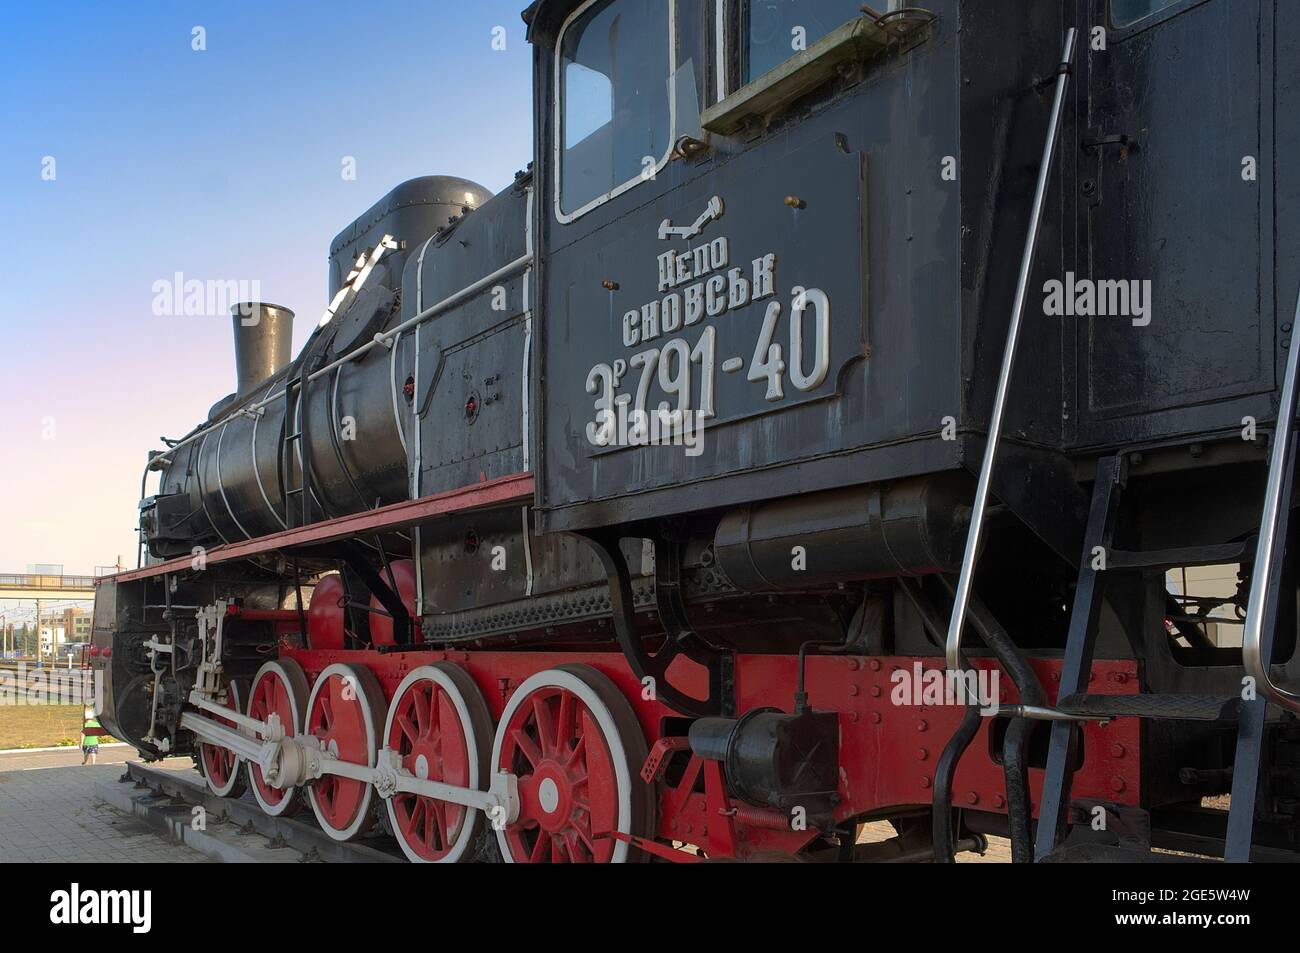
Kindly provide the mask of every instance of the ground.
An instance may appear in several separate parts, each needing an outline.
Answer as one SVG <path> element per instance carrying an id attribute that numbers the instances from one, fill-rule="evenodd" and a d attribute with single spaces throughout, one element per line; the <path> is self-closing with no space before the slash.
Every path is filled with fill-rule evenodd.
<path id="1" fill-rule="evenodd" d="M 0 752 L 0 862 L 202 863 L 208 859 L 193 849 L 163 839 L 138 821 L 94 799 L 95 782 L 115 779 L 123 773 L 123 762 L 136 756 L 135 751 L 127 746 L 114 746 L 101 751 L 98 765 L 82 767 L 79 749 L 47 752 Z M 189 766 L 189 759 L 176 759 L 177 766 Z M 15 709 L 6 709 L 0 716 L 1 720 Z"/>
<path id="2" fill-rule="evenodd" d="M 206 862 L 208 858 L 190 848 L 165 839 L 139 821 L 99 801 L 94 794 L 97 782 L 114 781 L 124 773 L 124 762 L 135 759 L 137 753 L 127 745 L 114 745 L 102 748 L 97 765 L 82 767 L 79 748 L 48 751 L 0 751 L 0 862 L 36 862 L 187 863 Z M 989 851 L 982 857 L 969 853 L 958 854 L 958 862 L 1010 862 L 1009 844 L 1001 838 L 990 838 Z M 865 825 L 862 841 L 892 837 L 893 830 L 884 823 Z M 172 770 L 194 772 L 190 758 L 175 758 L 154 765 Z M 0 722 L 15 710 L 0 710 Z"/>
<path id="3" fill-rule="evenodd" d="M 19 748 L 32 748 L 79 745 L 82 722 L 82 705 L 57 706 L 49 705 L 7 705 L 0 708 L 0 750 Z M 111 740 L 101 736 L 101 744 Z"/>

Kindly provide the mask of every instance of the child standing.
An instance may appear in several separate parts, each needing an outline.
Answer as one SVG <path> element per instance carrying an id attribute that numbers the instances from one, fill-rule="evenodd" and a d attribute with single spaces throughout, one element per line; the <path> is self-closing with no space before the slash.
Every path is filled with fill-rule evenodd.
<path id="1" fill-rule="evenodd" d="M 83 726 L 81 746 L 83 754 L 83 765 L 96 763 L 98 748 L 100 742 L 99 733 L 101 726 L 95 717 L 93 709 L 86 708 L 83 713 Z"/>

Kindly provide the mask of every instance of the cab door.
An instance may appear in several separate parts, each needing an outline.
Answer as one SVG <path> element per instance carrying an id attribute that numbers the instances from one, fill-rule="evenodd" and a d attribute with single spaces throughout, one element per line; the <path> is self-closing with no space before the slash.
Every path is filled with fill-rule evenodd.
<path id="1" fill-rule="evenodd" d="M 1272 0 L 1092 0 L 1081 52 L 1087 59 L 1086 121 L 1081 123 L 1078 154 L 1082 241 L 1078 270 L 1096 282 L 1150 282 L 1149 314 L 1078 315 L 1074 320 L 1079 375 L 1076 443 L 1083 445 L 1163 436 L 1205 427 L 1208 418 L 1223 417 L 1223 426 L 1240 425 L 1241 399 L 1273 389 L 1274 342 L 1270 236 L 1270 121 L 1262 103 L 1270 103 Z"/>

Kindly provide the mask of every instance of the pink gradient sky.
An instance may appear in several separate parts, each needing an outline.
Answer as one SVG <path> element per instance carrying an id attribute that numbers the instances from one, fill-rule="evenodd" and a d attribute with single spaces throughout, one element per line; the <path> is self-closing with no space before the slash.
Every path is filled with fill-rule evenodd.
<path id="1" fill-rule="evenodd" d="M 159 317 L 152 314 L 153 283 L 181 271 L 189 279 L 260 280 L 262 297 L 297 311 L 296 348 L 325 306 L 327 246 L 333 235 L 401 180 L 428 173 L 461 174 L 497 191 L 531 157 L 530 57 L 519 15 L 523 1 L 380 3 L 369 16 L 342 2 L 97 4 L 88 2 L 32 5 L 0 31 L 0 129 L 0 218 L 9 237 L 8 276 L 0 302 L 0 572 L 20 572 L 33 562 L 61 563 L 72 574 L 121 560 L 134 566 L 136 505 L 147 451 L 195 426 L 234 383 L 229 317 Z M 207 51 L 190 49 L 194 24 L 207 28 Z M 507 28 L 507 51 L 491 50 L 492 28 Z M 57 180 L 41 180 L 42 158 L 56 157 Z M 356 157 L 357 180 L 340 176 L 342 156 Z"/>

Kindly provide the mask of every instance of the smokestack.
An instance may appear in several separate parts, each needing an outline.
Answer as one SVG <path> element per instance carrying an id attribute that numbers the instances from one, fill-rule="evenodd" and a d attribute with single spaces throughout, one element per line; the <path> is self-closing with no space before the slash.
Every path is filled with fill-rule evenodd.
<path id="1" fill-rule="evenodd" d="M 292 345 L 294 312 L 281 306 L 262 302 L 245 302 L 232 306 L 232 311 L 237 379 L 237 394 L 243 394 L 266 381 L 290 363 L 292 356 Z"/>

